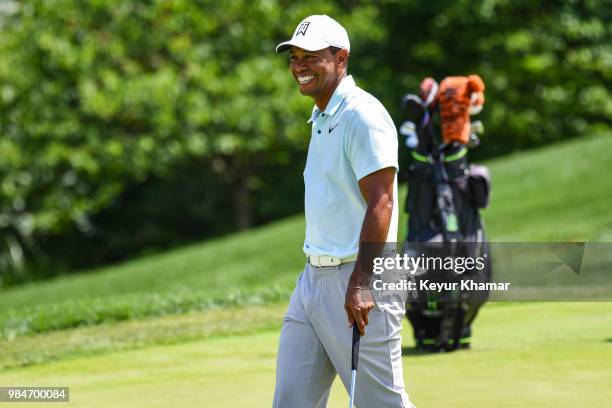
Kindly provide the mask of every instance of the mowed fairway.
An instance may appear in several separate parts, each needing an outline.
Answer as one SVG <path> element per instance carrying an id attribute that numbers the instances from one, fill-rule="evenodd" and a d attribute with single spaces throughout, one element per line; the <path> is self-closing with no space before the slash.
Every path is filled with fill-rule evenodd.
<path id="1" fill-rule="evenodd" d="M 405 381 L 412 398 L 418 407 L 604 407 L 612 400 L 612 303 L 538 303 L 516 304 L 496 303 L 486 305 L 476 323 L 474 349 L 454 353 L 429 355 L 415 354 L 410 350 L 411 340 L 407 324 L 404 330 L 404 343 L 407 347 L 404 363 Z M 92 356 L 76 356 L 28 367 L 8 369 L 0 374 L 0 385 L 54 385 L 71 387 L 71 402 L 61 406 L 82 407 L 165 407 L 170 406 L 193 407 L 270 407 L 274 385 L 274 370 L 278 333 L 276 329 L 264 329 L 251 334 L 215 337 L 176 344 L 151 346 L 139 349 Z M 334 384 L 329 407 L 346 407 L 347 395 L 338 379 Z M 59 406 L 55 404 L 20 404 L 14 406 Z M 278 314 L 278 306 L 272 312 Z"/>

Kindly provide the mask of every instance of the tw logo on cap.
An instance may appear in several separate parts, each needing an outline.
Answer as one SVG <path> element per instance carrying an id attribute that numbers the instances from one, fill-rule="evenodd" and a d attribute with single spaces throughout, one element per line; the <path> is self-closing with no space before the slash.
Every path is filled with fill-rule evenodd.
<path id="1" fill-rule="evenodd" d="M 301 34 L 304 36 L 306 35 L 306 32 L 310 24 L 310 22 L 302 22 L 298 27 L 296 31 L 296 33 L 294 37 L 296 37 Z"/>

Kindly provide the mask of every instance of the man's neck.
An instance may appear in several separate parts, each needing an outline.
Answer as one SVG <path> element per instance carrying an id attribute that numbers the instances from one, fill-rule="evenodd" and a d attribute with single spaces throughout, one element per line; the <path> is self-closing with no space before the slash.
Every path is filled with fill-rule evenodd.
<path id="1" fill-rule="evenodd" d="M 343 75 L 341 75 L 333 87 L 332 86 L 329 92 L 328 92 L 320 98 L 315 98 L 315 103 L 319 110 L 322 112 L 325 110 L 333 94 L 341 82 L 347 75 L 345 72 Z"/>

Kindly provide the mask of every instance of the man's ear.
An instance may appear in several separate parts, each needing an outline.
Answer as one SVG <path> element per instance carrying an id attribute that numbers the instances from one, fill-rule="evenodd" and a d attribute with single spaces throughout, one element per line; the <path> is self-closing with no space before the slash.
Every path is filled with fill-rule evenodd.
<path id="1" fill-rule="evenodd" d="M 336 54 L 336 59 L 340 67 L 346 67 L 348 63 L 348 59 L 349 55 L 348 50 L 344 49 L 340 49 Z"/>

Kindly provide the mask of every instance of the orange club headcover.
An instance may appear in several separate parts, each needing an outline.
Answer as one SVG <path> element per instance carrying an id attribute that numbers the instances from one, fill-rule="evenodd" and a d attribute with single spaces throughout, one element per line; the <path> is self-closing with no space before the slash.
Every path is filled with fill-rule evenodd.
<path id="1" fill-rule="evenodd" d="M 484 102 L 484 95 L 485 85 L 481 78 L 477 75 L 471 75 L 467 77 L 461 76 L 447 77 L 440 83 L 439 100 L 440 115 L 441 119 L 442 136 L 444 143 L 449 143 L 455 140 L 466 145 L 469 141 L 471 132 L 470 119 L 470 108 L 482 106 Z"/>

